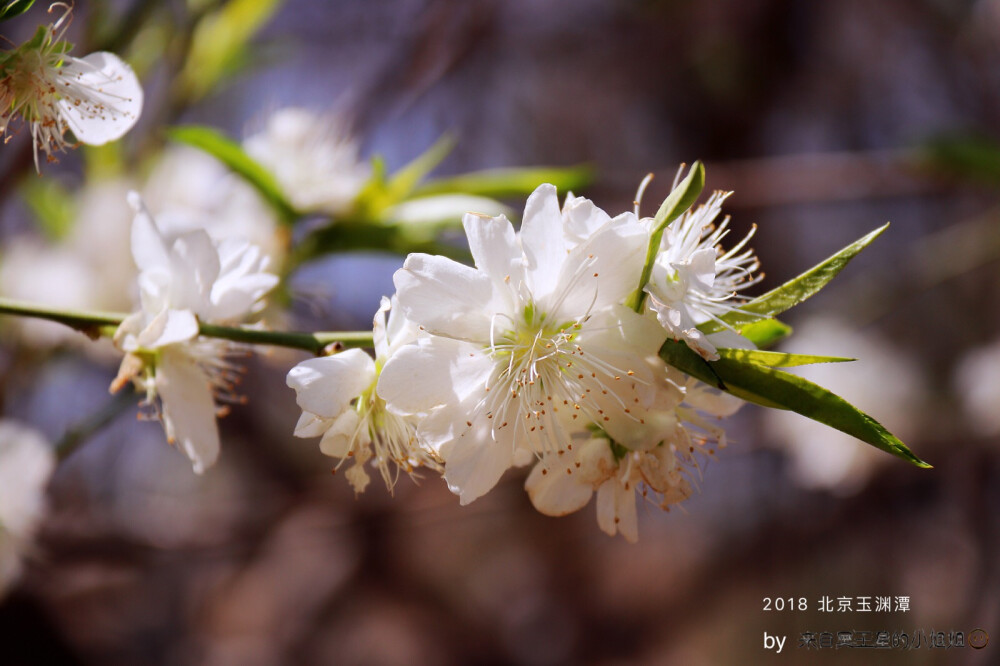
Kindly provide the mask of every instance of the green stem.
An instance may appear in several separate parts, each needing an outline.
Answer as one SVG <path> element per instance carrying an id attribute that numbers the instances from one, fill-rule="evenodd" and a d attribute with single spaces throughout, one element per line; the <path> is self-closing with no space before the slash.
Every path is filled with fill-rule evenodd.
<path id="1" fill-rule="evenodd" d="M 224 339 L 247 344 L 279 346 L 304 350 L 320 356 L 332 345 L 342 348 L 373 347 L 373 340 L 371 331 L 329 332 L 296 332 L 274 331 L 223 326 L 200 323 L 201 336 Z M 113 335 L 118 326 L 127 315 L 122 313 L 96 312 L 87 312 L 44 307 L 35 304 L 0 298 L 0 313 L 43 319 L 63 324 L 84 333 L 93 339 Z"/>

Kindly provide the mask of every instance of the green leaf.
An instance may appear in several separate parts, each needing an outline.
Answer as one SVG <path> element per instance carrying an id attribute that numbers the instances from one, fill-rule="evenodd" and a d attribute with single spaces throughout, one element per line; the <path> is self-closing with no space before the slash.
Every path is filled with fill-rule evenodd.
<path id="1" fill-rule="evenodd" d="M 493 198 L 515 197 L 530 194 L 542 183 L 551 183 L 561 192 L 582 188 L 592 180 L 593 171 L 588 165 L 564 168 L 547 167 L 527 168 L 507 168 L 483 170 L 429 181 L 416 189 L 413 195 L 417 197 L 449 193 L 460 193 Z"/>
<path id="2" fill-rule="evenodd" d="M 746 400 L 765 406 L 787 409 L 839 430 L 920 467 L 927 468 L 932 466 L 917 457 L 899 440 L 874 419 L 835 394 L 803 378 L 778 370 L 729 358 L 721 358 L 711 364 L 713 370 L 722 380 L 727 391 Z"/>
<path id="3" fill-rule="evenodd" d="M 793 328 L 776 319 L 762 319 L 747 324 L 740 328 L 740 333 L 758 348 L 765 348 L 770 346 L 791 334 Z"/>
<path id="4" fill-rule="evenodd" d="M 646 296 L 644 289 L 651 277 L 653 264 L 659 251 L 663 233 L 666 226 L 690 208 L 697 199 L 704 187 L 705 177 L 704 168 L 700 161 L 695 161 L 686 177 L 664 200 L 654 218 L 654 225 L 638 287 L 628 298 L 625 304 L 636 312 L 641 313 Z"/>
<path id="5" fill-rule="evenodd" d="M 689 209 L 695 202 L 704 188 L 705 180 L 705 174 L 704 167 L 700 161 L 695 161 L 692 166 L 687 176 L 667 197 L 663 202 L 654 217 L 654 233 L 660 232 L 675 219 Z"/>
<path id="6" fill-rule="evenodd" d="M 733 327 L 779 314 L 806 300 L 822 289 L 835 276 L 859 253 L 889 227 L 887 223 L 881 227 L 864 236 L 806 272 L 765 294 L 746 303 L 719 318 Z M 724 329 L 723 325 L 715 321 L 710 321 L 699 325 L 698 329 L 705 333 L 712 333 Z"/>
<path id="7" fill-rule="evenodd" d="M 205 151 L 222 162 L 255 188 L 258 192 L 274 209 L 285 224 L 292 224 L 301 216 L 289 201 L 275 178 L 267 169 L 247 154 L 240 145 L 213 128 L 201 126 L 189 125 L 170 128 L 167 131 L 169 138 Z"/>
<path id="8" fill-rule="evenodd" d="M 0 10 L 0 22 L 8 20 L 25 13 L 34 4 L 34 0 L 12 0 L 6 3 Z"/>
<path id="9" fill-rule="evenodd" d="M 380 221 L 385 210 L 399 203 L 411 195 L 420 182 L 431 171 L 454 149 L 455 141 L 451 136 L 446 134 L 440 138 L 427 150 L 390 177 L 387 176 L 384 160 L 379 157 L 372 158 L 372 176 L 362 188 L 354 202 L 353 217 L 373 221 Z"/>
<path id="10" fill-rule="evenodd" d="M 725 386 L 720 378 L 715 372 L 711 364 L 694 351 L 683 341 L 667 339 L 661 347 L 659 355 L 666 363 L 716 388 L 725 390 Z"/>
<path id="11" fill-rule="evenodd" d="M 183 100 L 194 101 L 200 99 L 219 83 L 225 76 L 233 72 L 240 62 L 245 62 L 248 42 L 273 15 L 284 0 L 229 0 L 224 6 L 202 18 L 196 26 L 192 36 L 191 45 L 183 68 L 176 82 L 177 91 Z"/>
<path id="12" fill-rule="evenodd" d="M 852 358 L 796 354 L 758 350 L 727 348 L 721 348 L 717 350 L 720 357 L 737 361 L 756 364 L 767 367 L 789 367 L 823 363 L 833 363 L 848 362 L 856 360 Z"/>
<path id="13" fill-rule="evenodd" d="M 455 147 L 456 141 L 453 136 L 446 134 L 441 137 L 427 150 L 394 174 L 388 181 L 387 192 L 390 200 L 387 205 L 391 205 L 400 201 L 409 196 L 423 179 L 440 164 Z"/>

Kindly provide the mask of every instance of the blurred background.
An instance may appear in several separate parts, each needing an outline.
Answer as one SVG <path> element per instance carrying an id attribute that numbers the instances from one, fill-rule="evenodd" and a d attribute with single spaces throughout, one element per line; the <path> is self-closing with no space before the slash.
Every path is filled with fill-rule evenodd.
<path id="1" fill-rule="evenodd" d="M 0 664 L 733 664 L 783 659 L 788 663 L 990 664 L 1000 648 L 1000 38 L 998 0 L 841 0 L 837 2 L 682 0 L 368 0 L 286 0 L 245 14 L 246 48 L 223 69 L 225 84 L 199 89 L 191 52 L 200 20 L 236 1 L 77 2 L 70 33 L 80 54 L 106 47 L 132 61 L 146 88 L 146 109 L 118 164 L 160 149 L 163 124 L 200 122 L 242 139 L 264 128 L 270 113 L 290 105 L 341 116 L 353 130 L 362 159 L 380 154 L 393 172 L 450 132 L 458 143 L 434 175 L 498 167 L 590 165 L 594 177 L 582 193 L 613 214 L 630 208 L 640 179 L 654 171 L 643 212 L 654 213 L 681 162 L 705 161 L 709 188 L 735 191 L 726 204 L 737 239 L 756 223 L 755 247 L 767 276 L 756 294 L 794 276 L 888 220 L 893 225 L 823 292 L 785 317 L 797 331 L 779 350 L 859 357 L 854 364 L 811 368 L 810 376 L 879 419 L 935 468 L 923 471 L 800 417 L 747 406 L 725 424 L 731 445 L 705 468 L 697 494 L 671 513 L 640 507 L 640 542 L 633 546 L 598 531 L 592 506 L 559 520 L 537 514 L 522 488 L 525 472 L 512 470 L 493 492 L 464 508 L 435 476 L 399 480 L 393 497 L 376 482 L 358 498 L 313 441 L 291 437 L 298 411 L 283 376 L 303 356 L 279 350 L 251 359 L 242 391 L 250 401 L 221 421 L 221 463 L 199 478 L 154 423 L 137 422 L 134 408 L 107 410 L 118 357 L 82 350 L 83 336 L 54 339 L 6 320 L 0 358 L 2 414 L 35 425 L 53 441 L 83 431 L 89 441 L 59 467 L 50 486 L 50 509 L 25 577 L 0 604 Z M 0 149 L 0 265 L 14 275 L 0 293 L 26 298 L 54 289 L 71 305 L 127 310 L 129 305 L 80 303 L 88 276 L 33 258 L 55 216 L 43 204 L 98 195 L 106 151 L 75 151 L 35 176 L 25 131 Z M 354 252 L 311 262 L 296 273 L 287 324 L 301 328 L 366 328 L 402 256 Z M 969 632 L 977 627 L 994 636 L 987 649 L 803 650 L 800 634 L 857 630 Z M 821 613 L 823 597 L 909 597 L 908 613 Z M 806 597 L 808 611 L 764 611 L 765 597 Z M 121 233 L 91 249 L 98 263 L 129 250 Z M 763 650 L 763 633 L 788 636 L 781 658 Z M 115 215 L 96 205 L 94 229 L 108 228 Z"/>

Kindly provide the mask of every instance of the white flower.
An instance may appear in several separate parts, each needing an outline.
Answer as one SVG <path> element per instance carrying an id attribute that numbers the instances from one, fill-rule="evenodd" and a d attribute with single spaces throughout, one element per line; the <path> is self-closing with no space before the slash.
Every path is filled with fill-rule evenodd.
<path id="1" fill-rule="evenodd" d="M 30 549 L 34 533 L 45 512 L 45 489 L 56 463 L 54 452 L 42 435 L 36 431 L 7 420 L 0 420 L 0 597 L 19 575 L 22 568 L 22 558 Z"/>
<path id="2" fill-rule="evenodd" d="M 745 348 L 753 345 L 730 329 L 708 337 L 698 330 L 696 326 L 709 321 L 718 321 L 719 317 L 738 307 L 742 301 L 738 296 L 739 291 L 758 282 L 761 276 L 751 277 L 759 264 L 751 249 L 744 249 L 754 230 L 727 252 L 723 252 L 720 243 L 728 233 L 728 216 L 716 228 L 713 223 L 729 193 L 715 192 L 706 204 L 687 212 L 668 226 L 663 235 L 660 249 L 655 261 L 650 281 L 645 288 L 649 295 L 649 305 L 664 328 L 677 340 L 681 339 L 708 360 L 717 360 L 716 346 Z"/>
<path id="3" fill-rule="evenodd" d="M 656 394 L 651 363 L 665 337 L 661 328 L 621 305 L 625 297 L 636 288 L 649 235 L 630 212 L 613 219 L 588 201 L 571 197 L 561 212 L 554 186 L 542 184 L 527 200 L 521 231 L 517 235 L 505 217 L 465 216 L 464 223 L 476 268 L 469 268 L 443 257 L 411 254 L 394 277 L 400 310 L 429 335 L 395 352 L 383 370 L 377 386 L 389 409 L 403 415 L 424 415 L 418 426 L 418 437 L 445 460 L 445 479 L 464 505 L 487 492 L 514 461 L 563 449 L 574 434 L 594 425 L 628 448 L 645 446 L 650 436 L 641 426 Z"/>
<path id="4" fill-rule="evenodd" d="M 597 493 L 597 519 L 600 528 L 611 537 L 620 532 L 627 541 L 634 543 L 638 538 L 636 494 L 665 510 L 691 496 L 692 488 L 673 446 L 664 443 L 646 451 L 630 451 L 601 438 L 593 438 L 582 445 L 577 452 L 570 455 L 548 455 L 537 463 L 524 484 L 533 504 L 541 513 L 552 516 L 562 516 L 580 509 L 588 503 L 593 493 Z"/>
<path id="5" fill-rule="evenodd" d="M 592 494 L 597 493 L 597 517 L 600 528 L 612 537 L 619 532 L 631 543 L 638 539 L 636 495 L 664 510 L 687 499 L 693 491 L 691 473 L 700 471 L 700 457 L 713 457 L 716 449 L 706 446 L 713 442 L 720 448 L 726 445 L 724 430 L 709 421 L 706 416 L 729 416 L 742 404 L 741 400 L 714 390 L 670 367 L 656 379 L 660 385 L 650 417 L 657 423 L 652 427 L 658 438 L 652 446 L 639 450 L 630 450 L 603 437 L 593 437 L 579 446 L 545 454 L 535 466 L 525 483 L 526 491 L 537 510 L 549 516 L 562 516 L 580 509 L 588 503 Z"/>
<path id="6" fill-rule="evenodd" d="M 132 253 L 138 267 L 141 309 L 124 320 L 115 335 L 115 344 L 127 353 L 111 391 L 116 391 L 130 379 L 148 396 L 146 402 L 156 407 L 170 443 L 178 443 L 199 474 L 216 461 L 219 448 L 215 398 L 233 399 L 231 391 L 240 370 L 225 359 L 236 347 L 224 340 L 199 338 L 199 322 L 220 324 L 237 323 L 262 306 L 261 297 L 278 283 L 278 277 L 266 272 L 267 261 L 255 246 L 234 238 L 215 244 L 205 231 L 198 230 L 170 236 L 163 234 L 134 192 L 129 199 L 136 212 L 132 235 Z"/>
<path id="7" fill-rule="evenodd" d="M 369 167 L 358 160 L 358 145 L 350 135 L 343 120 L 333 115 L 320 115 L 301 108 L 285 108 L 274 113 L 270 118 L 264 131 L 247 138 L 243 143 L 247 153 L 270 170 L 297 209 L 310 212 L 322 212 L 333 215 L 346 212 L 371 174 Z"/>
<path id="8" fill-rule="evenodd" d="M 363 492 L 370 479 L 364 468 L 365 463 L 373 457 L 386 485 L 391 492 L 400 469 L 410 474 L 419 466 L 439 467 L 433 456 L 417 445 L 414 421 L 388 411 L 376 391 L 379 370 L 394 351 L 415 338 L 416 334 L 393 306 L 386 322 L 386 312 L 390 310 L 390 300 L 384 297 L 374 320 L 375 359 L 360 349 L 347 350 L 334 355 L 302 361 L 288 373 L 287 384 L 296 391 L 297 404 L 304 410 L 295 430 L 296 437 L 322 436 L 320 447 L 324 454 L 341 459 L 341 464 L 350 457 L 355 461 L 346 475 L 356 493 Z"/>
<path id="9" fill-rule="evenodd" d="M 55 24 L 41 27 L 32 40 L 0 58 L 0 134 L 5 133 L 12 118 L 18 115 L 29 125 L 34 145 L 36 170 L 40 148 L 52 162 L 54 151 L 60 152 L 70 145 L 64 135 L 69 129 L 78 141 L 92 145 L 100 145 L 120 138 L 135 124 L 142 110 L 143 94 L 136 76 L 128 65 L 111 52 L 97 52 L 78 59 L 67 55 L 70 45 L 61 39 L 69 23 L 70 7 L 62 3 L 55 3 L 48 9 L 63 8 L 65 12 Z"/>
<path id="10" fill-rule="evenodd" d="M 274 267 L 282 265 L 287 249 L 287 240 L 280 231 L 275 213 L 251 186 L 234 174 L 215 158 L 202 151 L 185 146 L 172 146 L 166 150 L 148 178 L 142 192 L 145 203 L 156 216 L 158 226 L 167 233 L 180 233 L 202 228 L 215 240 L 221 242 L 228 238 L 242 238 L 259 247 Z"/>

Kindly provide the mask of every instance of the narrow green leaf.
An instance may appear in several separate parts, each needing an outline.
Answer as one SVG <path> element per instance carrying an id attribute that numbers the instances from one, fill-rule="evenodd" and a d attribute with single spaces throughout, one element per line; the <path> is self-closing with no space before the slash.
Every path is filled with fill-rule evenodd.
<path id="1" fill-rule="evenodd" d="M 848 362 L 856 360 L 852 358 L 796 354 L 748 349 L 721 348 L 717 350 L 720 357 L 737 361 L 751 363 L 767 367 L 789 367 L 823 363 L 833 363 Z"/>
<path id="2" fill-rule="evenodd" d="M 666 226 L 690 208 L 697 199 L 704 187 L 705 175 L 703 166 L 700 161 L 695 161 L 686 177 L 664 200 L 654 218 L 654 226 L 647 249 L 647 253 L 637 289 L 629 297 L 625 304 L 636 312 L 641 313 L 646 296 L 645 288 L 651 277 L 653 264 L 659 251 L 663 233 Z"/>
<path id="3" fill-rule="evenodd" d="M 493 198 L 500 198 L 528 195 L 543 183 L 551 183 L 561 192 L 576 190 L 585 186 L 592 180 L 593 171 L 588 165 L 564 168 L 545 167 L 529 168 L 507 168 L 483 170 L 429 181 L 414 190 L 414 195 L 419 197 L 437 194 L 460 193 Z"/>
<path id="4" fill-rule="evenodd" d="M 740 328 L 740 333 L 758 348 L 765 348 L 770 346 L 791 334 L 792 328 L 786 324 L 776 319 L 762 319 L 747 324 Z"/>
<path id="5" fill-rule="evenodd" d="M 705 180 L 705 172 L 704 167 L 700 161 L 695 161 L 692 166 L 686 178 L 675 188 L 671 192 L 663 202 L 654 217 L 654 232 L 660 232 L 675 219 L 689 209 L 695 202 L 704 188 Z"/>
<path id="6" fill-rule="evenodd" d="M 736 326 L 779 314 L 806 300 L 822 289 L 835 276 L 859 253 L 889 227 L 887 223 L 881 227 L 864 236 L 806 272 L 765 294 L 722 316 L 721 319 L 732 326 Z M 715 321 L 710 321 L 697 326 L 703 333 L 711 333 L 724 329 L 723 325 Z"/>
<path id="7" fill-rule="evenodd" d="M 725 390 L 725 386 L 720 378 L 714 371 L 711 364 L 690 348 L 685 342 L 667 339 L 659 351 L 660 357 L 668 364 L 714 387 Z"/>
<path id="8" fill-rule="evenodd" d="M 183 100 L 194 101 L 204 96 L 229 74 L 236 70 L 240 62 L 245 62 L 249 42 L 279 8 L 284 0 L 229 0 L 220 8 L 202 17 L 195 27 L 186 61 L 175 83 L 177 93 Z"/>
<path id="9" fill-rule="evenodd" d="M 301 216 L 288 200 L 272 173 L 246 153 L 240 145 L 213 128 L 201 126 L 189 125 L 170 128 L 167 131 L 169 138 L 202 150 L 221 161 L 257 190 L 260 195 L 272 206 L 284 223 L 292 224 Z"/>
<path id="10" fill-rule="evenodd" d="M 927 468 L 932 466 L 917 457 L 898 439 L 873 418 L 831 392 L 803 378 L 778 370 L 729 358 L 721 358 L 711 364 L 713 370 L 722 380 L 727 391 L 741 398 L 766 406 L 787 409 L 837 429 L 920 467 Z"/>
<path id="11" fill-rule="evenodd" d="M 0 10 L 0 22 L 8 20 L 25 13 L 34 4 L 34 0 L 12 0 L 6 3 Z"/>
<path id="12" fill-rule="evenodd" d="M 441 137 L 428 149 L 397 172 L 389 179 L 387 189 L 388 200 L 385 205 L 392 205 L 408 197 L 425 177 L 439 165 L 455 147 L 456 141 L 452 135 L 446 134 Z"/>
<path id="13" fill-rule="evenodd" d="M 372 175 L 355 198 L 351 217 L 375 222 L 383 220 L 383 213 L 389 208 L 398 204 L 409 197 L 427 174 L 435 168 L 454 149 L 455 141 L 451 136 L 446 134 L 440 138 L 427 150 L 390 177 L 387 175 L 384 160 L 377 156 L 372 158 Z"/>

